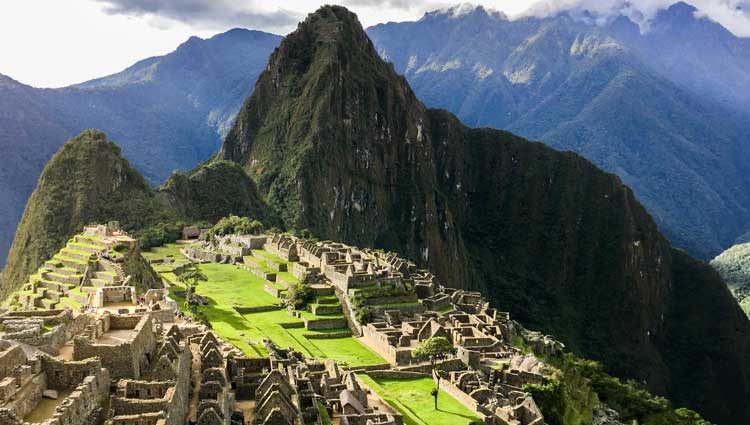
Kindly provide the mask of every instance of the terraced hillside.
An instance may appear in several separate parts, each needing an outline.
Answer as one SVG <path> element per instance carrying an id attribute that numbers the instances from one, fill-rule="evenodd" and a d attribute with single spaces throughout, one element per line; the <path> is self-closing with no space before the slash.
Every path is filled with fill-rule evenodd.
<path id="1" fill-rule="evenodd" d="M 254 249 L 248 255 L 240 256 L 235 264 L 214 263 L 204 262 L 195 266 L 209 278 L 198 285 L 197 294 L 208 299 L 208 304 L 201 308 L 217 335 L 237 346 L 247 356 L 260 357 L 269 355 L 263 341 L 268 338 L 281 347 L 292 347 L 308 356 L 323 359 L 333 359 L 344 365 L 357 366 L 385 364 L 384 360 L 353 337 L 333 288 L 327 285 L 322 285 L 315 289 L 315 297 L 308 310 L 289 313 L 281 304 L 290 285 L 297 283 L 301 277 L 290 272 L 291 262 L 263 249 Z M 176 278 L 185 261 L 174 254 L 181 249 L 190 249 L 190 245 L 170 244 L 155 250 L 160 252 L 144 252 L 145 256 L 168 284 L 170 295 L 188 316 L 184 285 Z M 216 251 L 214 255 L 221 256 L 226 254 Z"/>
<path id="2" fill-rule="evenodd" d="M 127 284 L 133 276 L 126 269 L 128 260 L 133 258 L 140 259 L 140 253 L 136 241 L 125 235 L 113 237 L 104 237 L 84 232 L 75 236 L 57 253 L 33 274 L 20 291 L 10 297 L 10 302 L 17 307 L 29 309 L 52 309 L 67 308 L 78 309 L 82 307 L 96 305 L 97 289 L 116 287 Z"/>

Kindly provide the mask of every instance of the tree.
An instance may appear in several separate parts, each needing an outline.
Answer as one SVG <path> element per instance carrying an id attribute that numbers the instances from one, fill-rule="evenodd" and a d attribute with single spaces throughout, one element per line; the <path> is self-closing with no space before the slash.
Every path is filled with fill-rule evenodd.
<path id="1" fill-rule="evenodd" d="M 412 353 L 412 357 L 428 357 L 430 361 L 433 375 L 437 377 L 436 386 L 430 393 L 434 399 L 435 409 L 438 410 L 438 399 L 440 383 L 440 375 L 435 372 L 436 368 L 436 362 L 437 358 L 448 353 L 453 348 L 451 343 L 446 337 L 431 337 L 420 344 Z"/>
<path id="2" fill-rule="evenodd" d="M 184 284 L 186 289 L 186 298 L 188 306 L 192 311 L 192 306 L 198 304 L 193 299 L 198 283 L 207 281 L 206 275 L 198 269 L 191 263 L 189 267 L 185 270 L 177 277 L 178 281 Z"/>
<path id="3" fill-rule="evenodd" d="M 308 273 L 304 276 L 302 280 L 294 283 L 290 285 L 286 293 L 286 298 L 287 306 L 289 306 L 296 310 L 304 309 L 306 306 L 314 300 L 315 296 L 313 291 L 311 285 L 319 283 L 319 276 Z"/>

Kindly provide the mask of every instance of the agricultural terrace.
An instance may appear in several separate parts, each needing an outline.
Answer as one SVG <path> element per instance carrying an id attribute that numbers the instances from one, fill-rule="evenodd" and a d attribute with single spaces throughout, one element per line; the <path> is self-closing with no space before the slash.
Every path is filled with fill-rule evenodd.
<path id="1" fill-rule="evenodd" d="M 269 282 L 257 275 L 231 264 L 205 263 L 197 266 L 209 280 L 198 285 L 197 294 L 208 299 L 208 305 L 201 307 L 216 334 L 230 342 L 250 357 L 260 357 L 268 355 L 262 341 L 267 337 L 280 347 L 291 347 L 310 357 L 335 360 L 343 365 L 358 366 L 384 364 L 385 360 L 354 338 L 348 328 L 316 331 L 304 329 L 303 318 L 316 319 L 316 315 L 309 312 L 302 312 L 299 317 L 292 316 L 280 305 L 281 300 L 263 289 Z M 170 285 L 170 296 L 178 302 L 182 311 L 189 312 L 185 303 L 185 289 L 170 268 L 156 264 L 155 268 Z M 179 245 L 169 244 L 143 254 L 152 261 L 163 256 L 179 254 Z M 266 308 L 270 311 L 241 313 L 235 308 Z M 253 253 L 273 261 L 275 256 L 265 251 L 258 251 Z M 325 318 L 344 317 L 341 315 L 326 315 Z M 323 303 L 330 303 L 331 299 L 319 299 Z"/>

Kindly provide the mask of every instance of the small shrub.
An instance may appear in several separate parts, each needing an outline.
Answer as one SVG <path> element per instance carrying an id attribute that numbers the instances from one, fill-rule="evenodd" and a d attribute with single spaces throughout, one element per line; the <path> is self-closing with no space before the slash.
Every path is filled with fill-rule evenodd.
<path id="1" fill-rule="evenodd" d="M 296 310 L 304 309 L 307 305 L 313 301 L 315 297 L 310 285 L 318 282 L 319 277 L 307 273 L 303 279 L 290 285 L 286 293 L 286 305 Z"/>

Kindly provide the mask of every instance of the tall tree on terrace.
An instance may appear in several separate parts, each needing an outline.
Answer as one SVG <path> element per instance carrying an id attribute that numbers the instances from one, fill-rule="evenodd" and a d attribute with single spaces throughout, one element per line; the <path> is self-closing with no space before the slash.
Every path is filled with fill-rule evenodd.
<path id="1" fill-rule="evenodd" d="M 446 337 L 431 337 L 420 344 L 412 353 L 412 357 L 426 357 L 430 360 L 433 377 L 436 377 L 436 387 L 430 392 L 434 399 L 435 410 L 438 410 L 438 399 L 440 384 L 440 375 L 435 372 L 436 368 L 436 359 L 446 354 L 453 348 L 452 344 Z"/>

